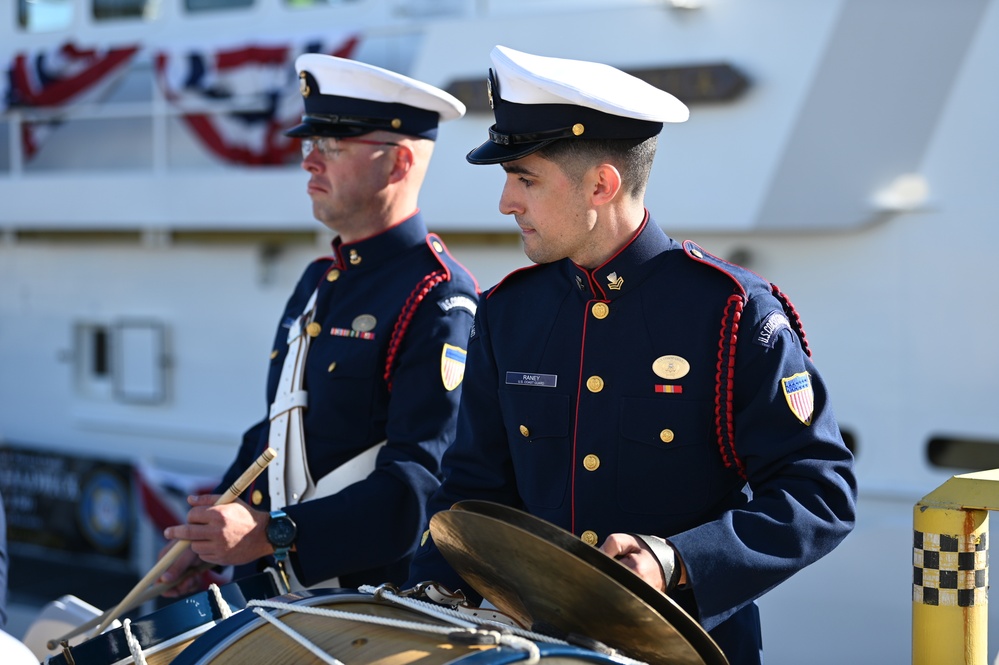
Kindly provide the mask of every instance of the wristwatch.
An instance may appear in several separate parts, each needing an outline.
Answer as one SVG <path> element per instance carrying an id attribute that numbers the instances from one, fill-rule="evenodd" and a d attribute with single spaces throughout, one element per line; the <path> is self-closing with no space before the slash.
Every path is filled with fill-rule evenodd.
<path id="1" fill-rule="evenodd" d="M 270 514 L 270 519 L 266 528 L 267 541 L 275 547 L 274 558 L 279 562 L 283 562 L 295 540 L 297 533 L 297 524 L 282 510 L 273 510 Z"/>

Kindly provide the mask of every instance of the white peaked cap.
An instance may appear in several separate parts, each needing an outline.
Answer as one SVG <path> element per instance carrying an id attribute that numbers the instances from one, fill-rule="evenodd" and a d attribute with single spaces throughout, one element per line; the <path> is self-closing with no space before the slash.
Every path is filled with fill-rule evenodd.
<path id="1" fill-rule="evenodd" d="M 467 161 L 477 164 L 489 164 L 519 159 L 557 140 L 622 139 L 644 139 L 657 135 L 665 122 L 685 122 L 689 116 L 688 108 L 674 96 L 616 68 L 601 63 L 533 55 L 502 46 L 495 46 L 491 53 L 493 66 L 489 76 L 489 94 L 496 121 L 490 129 L 490 139 L 469 153 Z"/>
<path id="2" fill-rule="evenodd" d="M 462 102 L 447 92 L 418 80 L 369 64 L 329 55 L 311 53 L 298 56 L 296 63 L 305 110 L 301 124 L 285 133 L 291 136 L 305 136 L 318 135 L 347 136 L 383 130 L 435 139 L 437 123 L 462 117 L 466 109 Z"/>

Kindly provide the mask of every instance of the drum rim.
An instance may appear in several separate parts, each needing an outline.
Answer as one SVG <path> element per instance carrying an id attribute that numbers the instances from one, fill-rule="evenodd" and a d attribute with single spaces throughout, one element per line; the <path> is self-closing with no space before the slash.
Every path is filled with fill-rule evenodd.
<path id="1" fill-rule="evenodd" d="M 210 591 L 206 590 L 181 599 L 131 621 L 130 628 L 144 653 L 153 654 L 175 644 L 196 630 L 195 637 L 212 628 L 223 619 Z M 115 665 L 127 662 L 132 659 L 123 626 L 106 631 L 68 648 L 76 662 Z M 272 597 L 276 591 L 273 576 L 265 572 L 227 583 L 219 587 L 219 591 L 231 610 L 239 611 L 252 599 Z M 191 604 L 192 599 L 199 604 L 203 599 L 212 613 L 209 620 L 193 624 Z M 68 665 L 65 653 L 61 651 L 48 657 L 48 665 Z M 163 634 L 164 627 L 159 627 L 157 622 L 168 624 L 182 632 Z"/>
<path id="2" fill-rule="evenodd" d="M 220 621 L 191 644 L 172 661 L 170 665 L 185 665 L 202 662 L 204 659 L 217 657 L 221 652 L 218 648 L 231 646 L 234 642 L 260 627 L 267 624 L 266 620 L 251 611 L 236 614 L 224 621 Z M 269 599 L 270 601 L 305 606 L 314 606 L 332 597 L 341 597 L 345 601 L 362 599 L 367 600 L 376 600 L 373 595 L 362 593 L 356 589 L 334 588 L 320 588 L 293 592 Z M 283 616 L 289 610 L 276 610 L 274 616 Z M 214 641 L 212 633 L 220 633 Z"/>

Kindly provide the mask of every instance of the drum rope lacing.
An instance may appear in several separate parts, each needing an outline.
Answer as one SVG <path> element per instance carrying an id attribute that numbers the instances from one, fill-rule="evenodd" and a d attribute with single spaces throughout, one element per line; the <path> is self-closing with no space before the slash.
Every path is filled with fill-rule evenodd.
<path id="1" fill-rule="evenodd" d="M 497 634 L 511 639 L 517 636 L 524 638 L 527 643 L 536 650 L 535 642 L 542 642 L 560 645 L 570 645 L 570 642 L 548 635 L 527 630 L 518 626 L 460 612 L 444 605 L 435 604 L 409 597 L 406 594 L 411 592 L 399 592 L 392 584 L 383 584 L 378 587 L 364 586 L 359 587 L 359 591 L 373 594 L 377 598 L 408 607 L 422 613 L 451 621 L 470 628 L 469 623 L 499 627 L 502 633 L 496 630 L 484 631 L 471 629 L 468 634 L 473 635 Z M 624 665 L 648 665 L 643 661 L 635 660 L 615 650 L 607 655 L 611 659 Z M 459 634 L 451 632 L 450 636 L 455 637 Z M 531 663 L 537 662 L 531 659 Z"/>
<path id="2" fill-rule="evenodd" d="M 131 631 L 131 621 L 127 617 L 122 624 L 127 646 L 132 656 L 135 665 L 147 665 L 141 645 L 138 640 Z"/>
<path id="3" fill-rule="evenodd" d="M 327 654 L 307 638 L 266 612 L 264 608 L 380 625 L 414 631 L 447 636 L 450 640 L 481 645 L 505 646 L 526 653 L 526 665 L 534 665 L 540 661 L 540 650 L 535 641 L 566 645 L 565 641 L 515 627 L 503 625 L 502 630 L 496 630 L 496 622 L 460 614 L 450 608 L 434 606 L 422 601 L 399 596 L 386 585 L 377 588 L 368 586 L 359 586 L 359 592 L 372 594 L 376 598 L 415 610 L 420 613 L 440 619 L 452 625 L 440 625 L 361 614 L 325 608 L 304 606 L 270 600 L 250 600 L 246 606 L 279 629 L 329 665 L 345 665 L 340 661 Z M 490 626 L 493 630 L 483 630 L 480 626 Z"/>

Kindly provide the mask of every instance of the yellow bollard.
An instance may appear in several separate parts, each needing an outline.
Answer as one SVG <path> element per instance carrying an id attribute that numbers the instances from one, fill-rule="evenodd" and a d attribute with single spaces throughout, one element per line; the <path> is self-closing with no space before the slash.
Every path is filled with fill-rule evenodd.
<path id="1" fill-rule="evenodd" d="M 913 665 L 939 665 L 946 664 L 985 665 L 987 661 L 988 565 L 988 511 L 968 508 L 943 508 L 920 502 L 914 507 L 913 572 L 913 633 L 912 637 Z"/>

